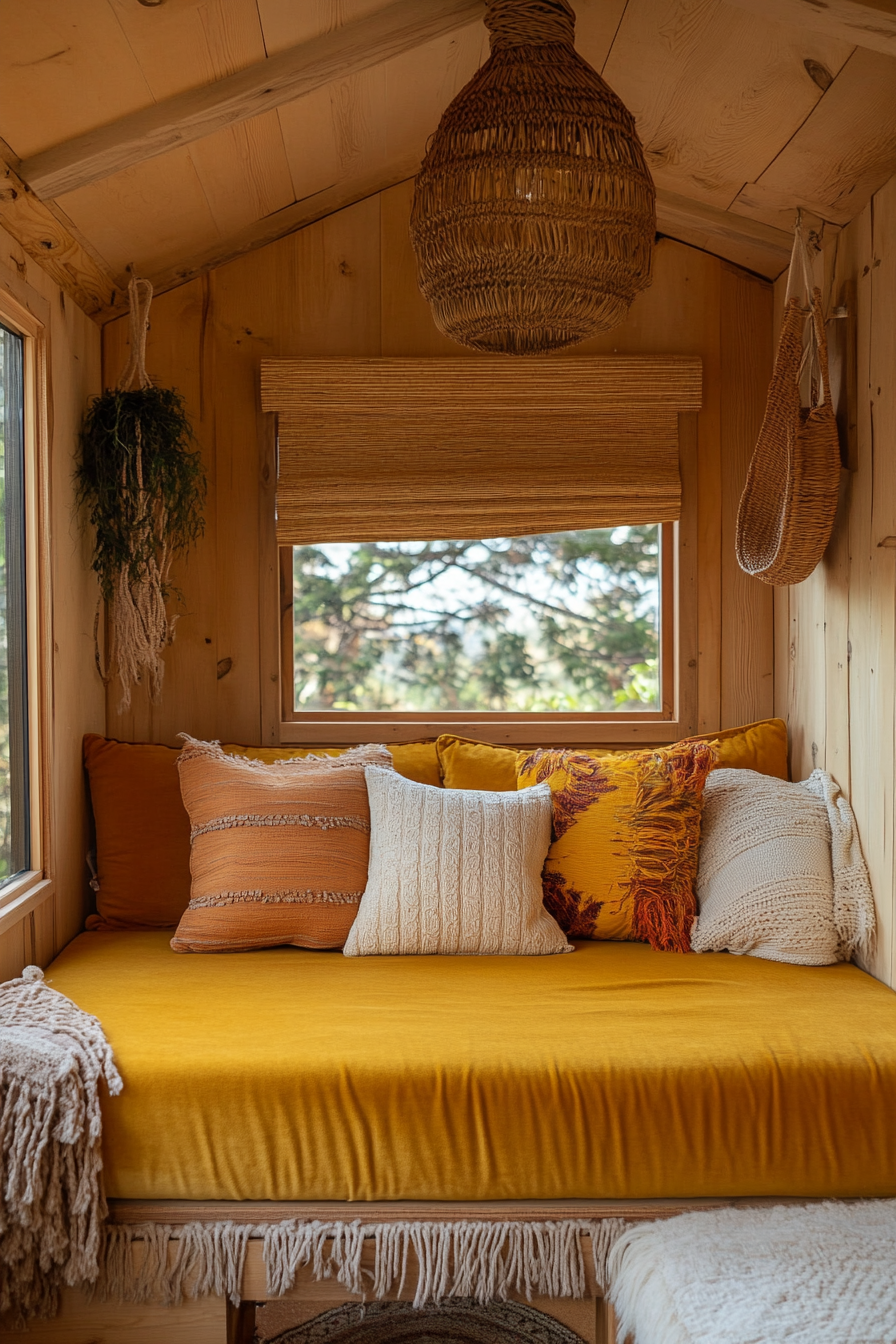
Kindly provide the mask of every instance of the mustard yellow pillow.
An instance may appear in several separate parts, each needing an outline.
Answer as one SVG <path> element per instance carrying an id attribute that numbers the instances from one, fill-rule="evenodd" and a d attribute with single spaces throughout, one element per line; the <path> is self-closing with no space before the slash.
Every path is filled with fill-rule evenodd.
<path id="1" fill-rule="evenodd" d="M 440 735 L 435 744 L 442 782 L 445 788 L 500 792 L 517 790 L 517 761 L 522 752 L 517 748 L 506 748 L 487 743 L 452 735 Z"/>
<path id="2" fill-rule="evenodd" d="M 789 780 L 787 730 L 785 722 L 778 717 L 743 726 L 683 739 L 685 743 L 702 742 L 712 742 L 717 748 L 716 767 L 748 769 L 784 780 Z"/>
<path id="3" fill-rule="evenodd" d="M 435 739 L 426 739 L 404 743 L 386 744 L 392 756 L 395 772 L 416 782 L 440 787 L 441 779 Z M 343 747 L 284 747 L 280 748 L 258 747 L 248 747 L 226 743 L 223 748 L 226 753 L 268 763 L 295 758 L 304 758 L 309 755 L 326 756 L 338 756 L 349 748 Z"/>
<path id="4" fill-rule="evenodd" d="M 517 768 L 519 760 L 528 756 L 530 751 L 504 747 L 452 735 L 441 735 L 435 743 L 442 782 L 446 788 L 501 791 L 508 791 L 517 787 Z M 782 719 L 771 719 L 743 726 L 683 739 L 685 743 L 713 742 L 717 749 L 716 765 L 720 768 L 742 768 L 789 780 L 787 728 Z M 626 754 L 626 750 L 603 747 L 583 748 L 575 748 L 583 755 L 598 757 Z M 402 768 L 396 755 L 395 768 L 399 773 L 408 774 Z"/>
<path id="5" fill-rule="evenodd" d="M 656 950 L 690 951 L 690 929 L 697 912 L 695 889 L 704 783 L 715 761 L 715 748 L 704 742 L 600 757 L 582 752 L 538 749 L 520 760 L 517 779 L 520 789 L 547 781 L 553 794 L 553 840 L 543 870 L 544 905 L 571 938 L 646 941 Z"/>

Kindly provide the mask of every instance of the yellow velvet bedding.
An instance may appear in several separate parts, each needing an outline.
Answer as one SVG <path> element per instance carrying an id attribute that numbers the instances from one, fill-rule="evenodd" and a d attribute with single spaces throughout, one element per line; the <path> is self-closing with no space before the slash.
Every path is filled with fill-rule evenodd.
<path id="1" fill-rule="evenodd" d="M 49 982 L 102 1021 L 126 1085 L 121 1097 L 103 1100 L 107 1192 L 115 1197 L 258 1199 L 483 1199 L 777 1195 L 896 1196 L 896 995 L 853 966 L 793 967 L 744 957 L 658 953 L 643 944 L 582 942 L 573 956 L 533 958 L 344 958 L 340 954 L 281 949 L 226 956 L 180 956 L 169 950 L 167 933 L 85 933 L 68 946 L 47 973 Z"/>

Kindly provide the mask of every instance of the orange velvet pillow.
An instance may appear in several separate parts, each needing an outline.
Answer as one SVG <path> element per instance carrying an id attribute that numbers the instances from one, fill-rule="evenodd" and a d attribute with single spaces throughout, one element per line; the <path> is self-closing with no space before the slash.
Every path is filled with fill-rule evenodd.
<path id="1" fill-rule="evenodd" d="M 370 816 L 364 764 L 393 765 L 385 747 L 362 747 L 325 761 L 296 758 L 269 763 L 226 754 L 218 744 L 188 739 L 178 761 L 182 796 L 192 824 L 191 899 L 170 945 L 177 952 L 241 951 L 282 945 L 315 948 L 342 948 L 354 920 L 367 882 Z"/>
<path id="2" fill-rule="evenodd" d="M 149 929 L 175 926 L 187 905 L 190 892 L 190 823 L 181 798 L 177 767 L 177 751 L 164 746 L 122 743 L 91 734 L 84 738 L 84 759 L 88 774 L 96 833 L 97 875 L 97 914 L 88 917 L 87 928 L 101 930 Z"/>

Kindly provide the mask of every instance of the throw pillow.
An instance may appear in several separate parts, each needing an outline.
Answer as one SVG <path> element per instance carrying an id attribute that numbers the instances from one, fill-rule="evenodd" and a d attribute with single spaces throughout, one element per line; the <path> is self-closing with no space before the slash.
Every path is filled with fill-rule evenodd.
<path id="1" fill-rule="evenodd" d="M 478 791 L 448 791 L 414 783 L 384 769 L 367 767 L 366 774 L 370 801 L 371 843 L 368 883 L 344 950 L 348 956 L 463 954 L 492 955 L 540 955 L 573 950 L 542 904 L 541 869 L 550 842 L 551 794 L 545 785 L 516 795 Z"/>
<path id="2" fill-rule="evenodd" d="M 447 788 L 508 792 L 516 792 L 516 765 L 520 752 L 518 748 L 499 747 L 492 744 L 447 734 L 437 737 L 436 747 L 443 786 Z"/>
<path id="3" fill-rule="evenodd" d="M 716 748 L 716 769 L 731 768 L 748 769 L 784 780 L 789 780 L 787 728 L 785 722 L 777 717 L 743 726 L 683 739 L 684 743 L 711 742 Z"/>
<path id="4" fill-rule="evenodd" d="M 714 761 L 714 749 L 708 744 L 693 744 L 601 757 L 572 751 L 539 749 L 520 761 L 518 779 L 520 790 L 546 782 L 551 788 L 553 803 L 553 842 L 547 855 L 543 876 L 545 905 L 567 934 L 574 938 L 645 941 L 658 950 L 689 951 L 689 931 L 697 911 L 694 885 L 697 868 L 703 788 Z"/>
<path id="5" fill-rule="evenodd" d="M 517 764 L 531 754 L 531 749 L 509 748 L 447 734 L 439 737 L 436 744 L 442 784 L 449 788 L 507 791 L 517 789 Z M 684 743 L 711 742 L 717 749 L 716 766 L 752 769 L 784 779 L 789 778 L 787 727 L 781 719 L 772 719 L 685 739 Z M 607 747 L 580 747 L 574 749 L 581 754 L 600 758 L 628 754 L 630 749 L 615 749 Z"/>
<path id="6" fill-rule="evenodd" d="M 824 965 L 848 958 L 864 941 L 864 930 L 873 928 L 873 903 L 850 809 L 829 777 L 819 770 L 805 783 L 790 783 L 748 770 L 722 769 L 707 780 L 697 888 L 699 916 L 690 939 L 695 952 L 725 951 L 793 964 Z M 837 866 L 832 866 L 832 820 L 838 836 Z"/>
<path id="7" fill-rule="evenodd" d="M 91 734 L 84 737 L 84 760 L 88 775 L 96 836 L 96 913 L 87 917 L 88 930 L 141 930 L 176 926 L 190 899 L 190 823 L 181 795 L 177 766 L 179 750 L 160 745 L 124 743 Z M 434 741 L 395 744 L 389 748 L 396 771 L 421 782 L 439 784 L 439 770 Z M 264 760 L 305 758 L 311 755 L 344 756 L 346 748 L 256 748 L 228 745 L 222 749 L 229 754 Z"/>
<path id="8" fill-rule="evenodd" d="M 389 743 L 388 748 L 396 772 L 417 782 L 440 786 L 441 778 L 435 738 L 404 743 Z M 249 747 L 224 743 L 224 749 L 227 753 L 270 763 L 275 761 L 307 757 L 311 755 L 342 756 L 348 748 L 313 747 L 309 748 L 289 747 L 274 748 L 266 747 Z"/>
<path id="9" fill-rule="evenodd" d="M 366 882 L 370 823 L 363 763 L 376 759 L 384 767 L 391 759 L 384 747 L 357 748 L 329 760 L 292 759 L 268 764 L 226 754 L 219 744 L 187 739 L 178 761 L 183 799 L 191 822 L 191 897 L 171 944 L 175 951 L 236 951 L 287 944 L 309 948 L 341 948 L 352 924 Z"/>
<path id="10" fill-rule="evenodd" d="M 164 746 L 122 743 L 91 734 L 84 737 L 84 761 L 88 775 L 96 839 L 96 914 L 88 916 L 87 929 L 121 930 L 175 927 L 189 900 L 190 823 L 180 795 L 176 763 L 178 752 Z"/>

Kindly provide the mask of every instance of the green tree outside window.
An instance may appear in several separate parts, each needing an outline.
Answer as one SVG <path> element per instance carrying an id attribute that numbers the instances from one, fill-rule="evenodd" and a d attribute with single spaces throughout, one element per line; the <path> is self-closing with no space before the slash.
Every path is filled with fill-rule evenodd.
<path id="1" fill-rule="evenodd" d="M 653 525 L 469 541 L 327 544 L 294 548 L 294 638 L 295 710 L 402 711 L 628 712 L 658 709 L 659 587 L 659 529 Z"/>

